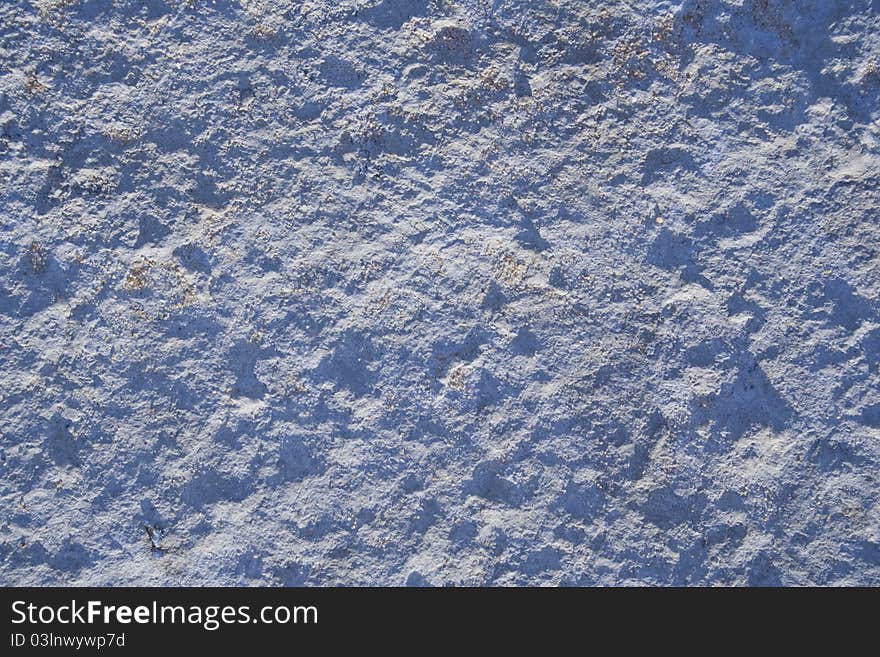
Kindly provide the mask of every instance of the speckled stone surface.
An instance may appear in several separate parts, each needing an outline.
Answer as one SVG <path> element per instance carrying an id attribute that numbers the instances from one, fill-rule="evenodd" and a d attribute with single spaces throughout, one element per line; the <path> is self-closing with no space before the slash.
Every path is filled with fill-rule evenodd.
<path id="1" fill-rule="evenodd" d="M 880 584 L 880 4 L 876 0 L 498 1 L 319 0 L 294 2 L 4 0 L 0 16 L 0 584 L 314 585 Z"/>

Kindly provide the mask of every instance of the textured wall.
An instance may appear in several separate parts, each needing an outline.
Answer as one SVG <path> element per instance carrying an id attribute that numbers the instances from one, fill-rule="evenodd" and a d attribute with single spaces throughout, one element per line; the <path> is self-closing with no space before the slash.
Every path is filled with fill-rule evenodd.
<path id="1" fill-rule="evenodd" d="M 877 0 L 495 1 L 328 0 L 265 2 L 189 0 L 3 0 L 0 17 L 0 584 L 880 584 L 880 4 Z"/>

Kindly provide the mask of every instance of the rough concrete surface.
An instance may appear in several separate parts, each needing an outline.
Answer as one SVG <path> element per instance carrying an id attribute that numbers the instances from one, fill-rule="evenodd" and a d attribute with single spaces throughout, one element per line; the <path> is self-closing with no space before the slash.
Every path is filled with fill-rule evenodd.
<path id="1" fill-rule="evenodd" d="M 206 0 L 2 0 L 0 18 L 0 582 L 9 585 L 307 585 L 880 584 L 880 3 L 876 0 L 557 0 L 327 0 L 266 2 Z"/>

